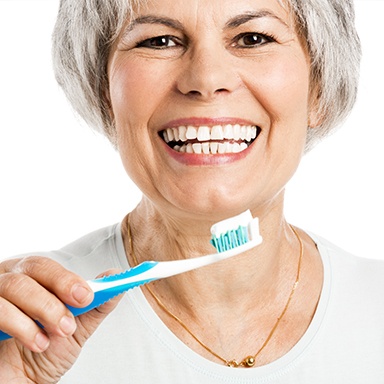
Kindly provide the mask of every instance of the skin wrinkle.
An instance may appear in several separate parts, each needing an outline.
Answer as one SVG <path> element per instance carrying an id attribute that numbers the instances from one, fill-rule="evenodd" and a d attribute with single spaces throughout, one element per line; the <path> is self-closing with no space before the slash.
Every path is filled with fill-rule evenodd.
<path id="1" fill-rule="evenodd" d="M 129 23 L 126 29 L 125 33 L 131 32 L 137 25 L 146 24 L 160 24 L 171 28 L 181 30 L 179 31 L 184 31 L 183 25 L 180 21 L 176 20 L 166 17 L 159 17 L 155 15 L 144 15 L 146 16 L 141 16 L 134 19 Z M 267 17 L 273 18 L 277 20 L 288 28 L 291 27 L 279 17 L 267 10 L 261 10 L 257 12 L 249 12 L 242 15 L 239 15 L 228 21 L 223 29 L 233 29 L 254 19 L 257 19 Z M 124 33 L 123 36 L 124 39 Z"/>

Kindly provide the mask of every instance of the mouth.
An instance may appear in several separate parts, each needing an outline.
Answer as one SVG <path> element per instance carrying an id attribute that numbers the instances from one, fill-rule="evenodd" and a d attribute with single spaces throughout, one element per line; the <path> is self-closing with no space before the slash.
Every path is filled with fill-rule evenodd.
<path id="1" fill-rule="evenodd" d="M 261 131 L 259 127 L 251 125 L 231 124 L 219 125 L 209 126 L 205 125 L 199 126 L 192 126 L 192 125 L 167 128 L 159 132 L 160 136 L 169 147 L 178 152 L 183 153 L 207 155 L 211 155 L 237 153 L 244 151 L 253 143 Z"/>

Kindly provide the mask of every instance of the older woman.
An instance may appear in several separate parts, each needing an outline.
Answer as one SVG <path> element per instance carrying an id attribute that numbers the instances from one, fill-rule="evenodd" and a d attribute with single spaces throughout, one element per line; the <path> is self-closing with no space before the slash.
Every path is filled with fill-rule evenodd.
<path id="1" fill-rule="evenodd" d="M 290 226 L 284 218 L 284 187 L 294 173 L 304 152 L 314 145 L 348 115 L 356 96 L 360 49 L 353 23 L 354 14 L 351 2 L 346 0 L 210 0 L 102 1 L 62 0 L 54 35 L 55 75 L 74 107 L 88 123 L 105 133 L 120 153 L 126 171 L 144 193 L 141 203 L 119 224 L 96 231 L 53 253 L 10 260 L 0 263 L 0 328 L 14 337 L 0 343 L 0 382 L 135 383 L 276 383 L 381 382 L 384 369 L 383 263 L 350 255 L 321 238 Z M 209 228 L 213 223 L 248 209 L 259 218 L 263 244 L 233 259 L 132 290 L 124 296 L 75 319 L 63 303 L 82 308 L 92 300 L 92 294 L 84 279 L 135 265 L 147 259 L 160 260 L 184 259 L 210 253 Z M 43 331 L 34 320 L 45 326 Z"/>

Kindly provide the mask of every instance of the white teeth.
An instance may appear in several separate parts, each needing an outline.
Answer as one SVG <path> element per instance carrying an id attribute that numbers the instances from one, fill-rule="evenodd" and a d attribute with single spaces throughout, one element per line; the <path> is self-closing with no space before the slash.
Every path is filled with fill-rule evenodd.
<path id="1" fill-rule="evenodd" d="M 239 124 L 235 124 L 237 125 L 234 125 L 233 129 L 234 135 L 234 140 L 239 140 L 240 138 L 240 134 L 241 126 Z"/>
<path id="2" fill-rule="evenodd" d="M 201 144 L 202 146 L 202 150 L 204 154 L 210 154 L 210 143 L 206 142 L 205 142 Z"/>
<path id="3" fill-rule="evenodd" d="M 240 138 L 243 140 L 245 140 L 246 136 L 247 128 L 248 127 L 242 126 L 240 130 Z"/>
<path id="4" fill-rule="evenodd" d="M 241 152 L 248 148 L 248 145 L 244 142 L 240 143 L 234 142 L 236 143 L 225 142 L 221 143 L 217 142 L 206 142 L 202 143 L 198 143 L 190 144 L 192 143 L 185 144 L 181 146 L 177 145 L 174 146 L 173 149 L 181 153 L 198 154 L 205 154 L 207 155 L 212 154 L 216 154 L 237 153 Z"/>
<path id="5" fill-rule="evenodd" d="M 197 127 L 193 126 L 183 126 L 168 128 L 163 131 L 163 138 L 166 143 L 175 142 L 173 150 L 184 153 L 207 154 L 213 154 L 238 153 L 248 148 L 250 142 L 257 137 L 257 126 L 248 126 L 237 124 L 234 125 L 228 124 L 224 126 L 216 125 L 212 127 L 206 126 L 201 126 Z"/>
<path id="6" fill-rule="evenodd" d="M 169 130 L 164 130 L 163 132 L 163 136 L 164 140 L 166 143 L 170 142 L 167 131 Z"/>
<path id="7" fill-rule="evenodd" d="M 208 141 L 211 139 L 210 128 L 207 126 L 202 126 L 198 128 L 197 137 L 198 141 Z"/>
<path id="8" fill-rule="evenodd" d="M 179 139 L 184 142 L 187 141 L 186 132 L 187 132 L 187 128 L 185 126 L 181 126 L 177 129 L 179 129 Z"/>
<path id="9" fill-rule="evenodd" d="M 179 141 L 179 130 L 177 128 L 173 128 L 172 132 L 173 130 L 174 139 L 176 142 Z"/>
<path id="10" fill-rule="evenodd" d="M 182 146 L 187 149 L 184 151 L 187 153 L 192 153 L 190 154 L 194 153 L 192 146 L 192 144 L 191 143 L 187 143 L 189 144 Z"/>
<path id="11" fill-rule="evenodd" d="M 211 142 L 213 143 L 210 143 L 210 149 L 212 154 L 217 154 L 219 143 L 215 142 Z"/>
<path id="12" fill-rule="evenodd" d="M 242 142 L 241 144 L 240 142 L 240 147 L 241 151 L 242 151 L 248 148 L 248 145 L 246 143 Z"/>
<path id="13" fill-rule="evenodd" d="M 223 154 L 226 153 L 227 146 L 227 142 L 223 142 L 225 143 L 219 143 L 218 152 L 219 154 Z"/>
<path id="14" fill-rule="evenodd" d="M 233 143 L 232 147 L 232 151 L 233 153 L 237 153 L 241 152 L 241 148 L 239 143 L 235 142 L 236 143 Z"/>
<path id="15" fill-rule="evenodd" d="M 198 143 L 194 143 L 193 145 L 192 143 L 192 146 L 194 153 L 199 154 L 203 153 L 202 152 L 202 144 Z"/>
<path id="16" fill-rule="evenodd" d="M 166 131 L 167 136 L 169 141 L 173 141 L 174 139 L 173 129 L 172 128 L 168 128 Z"/>
<path id="17" fill-rule="evenodd" d="M 252 139 L 252 131 L 250 127 L 247 127 L 246 131 L 246 135 L 245 140 L 247 141 L 251 141 Z"/>
<path id="18" fill-rule="evenodd" d="M 211 132 L 211 140 L 223 140 L 224 138 L 223 130 L 222 126 L 218 125 L 214 126 L 213 125 Z"/>
<path id="19" fill-rule="evenodd" d="M 228 124 L 224 128 L 224 138 L 227 139 L 233 139 L 234 137 L 234 133 L 233 126 Z"/>
<path id="20" fill-rule="evenodd" d="M 197 138 L 197 130 L 196 128 L 192 126 L 188 126 L 187 129 L 186 133 L 186 137 L 188 140 L 192 140 Z"/>
<path id="21" fill-rule="evenodd" d="M 237 141 L 242 140 L 250 141 L 256 138 L 257 134 L 257 128 L 254 126 L 242 126 L 238 124 L 232 125 L 228 124 L 223 127 L 219 125 L 214 126 L 211 128 L 207 126 L 193 127 L 195 126 L 182 126 L 175 128 L 169 128 L 163 131 L 163 138 L 168 143 L 172 141 L 180 141 L 184 142 L 190 140 L 197 140 L 201 142 L 213 140 L 233 140 Z"/>

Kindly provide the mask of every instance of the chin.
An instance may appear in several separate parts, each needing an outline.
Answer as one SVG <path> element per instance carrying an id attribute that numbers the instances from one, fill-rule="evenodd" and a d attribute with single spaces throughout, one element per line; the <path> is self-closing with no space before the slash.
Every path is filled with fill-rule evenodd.
<path id="1" fill-rule="evenodd" d="M 206 195 L 203 197 L 190 195 L 189 198 L 184 201 L 179 201 L 178 206 L 183 212 L 189 212 L 189 216 L 194 216 L 205 217 L 211 220 L 218 221 L 238 214 L 250 208 L 249 204 L 239 198 L 239 196 L 233 197 L 232 195 L 225 198 L 209 197 Z"/>

